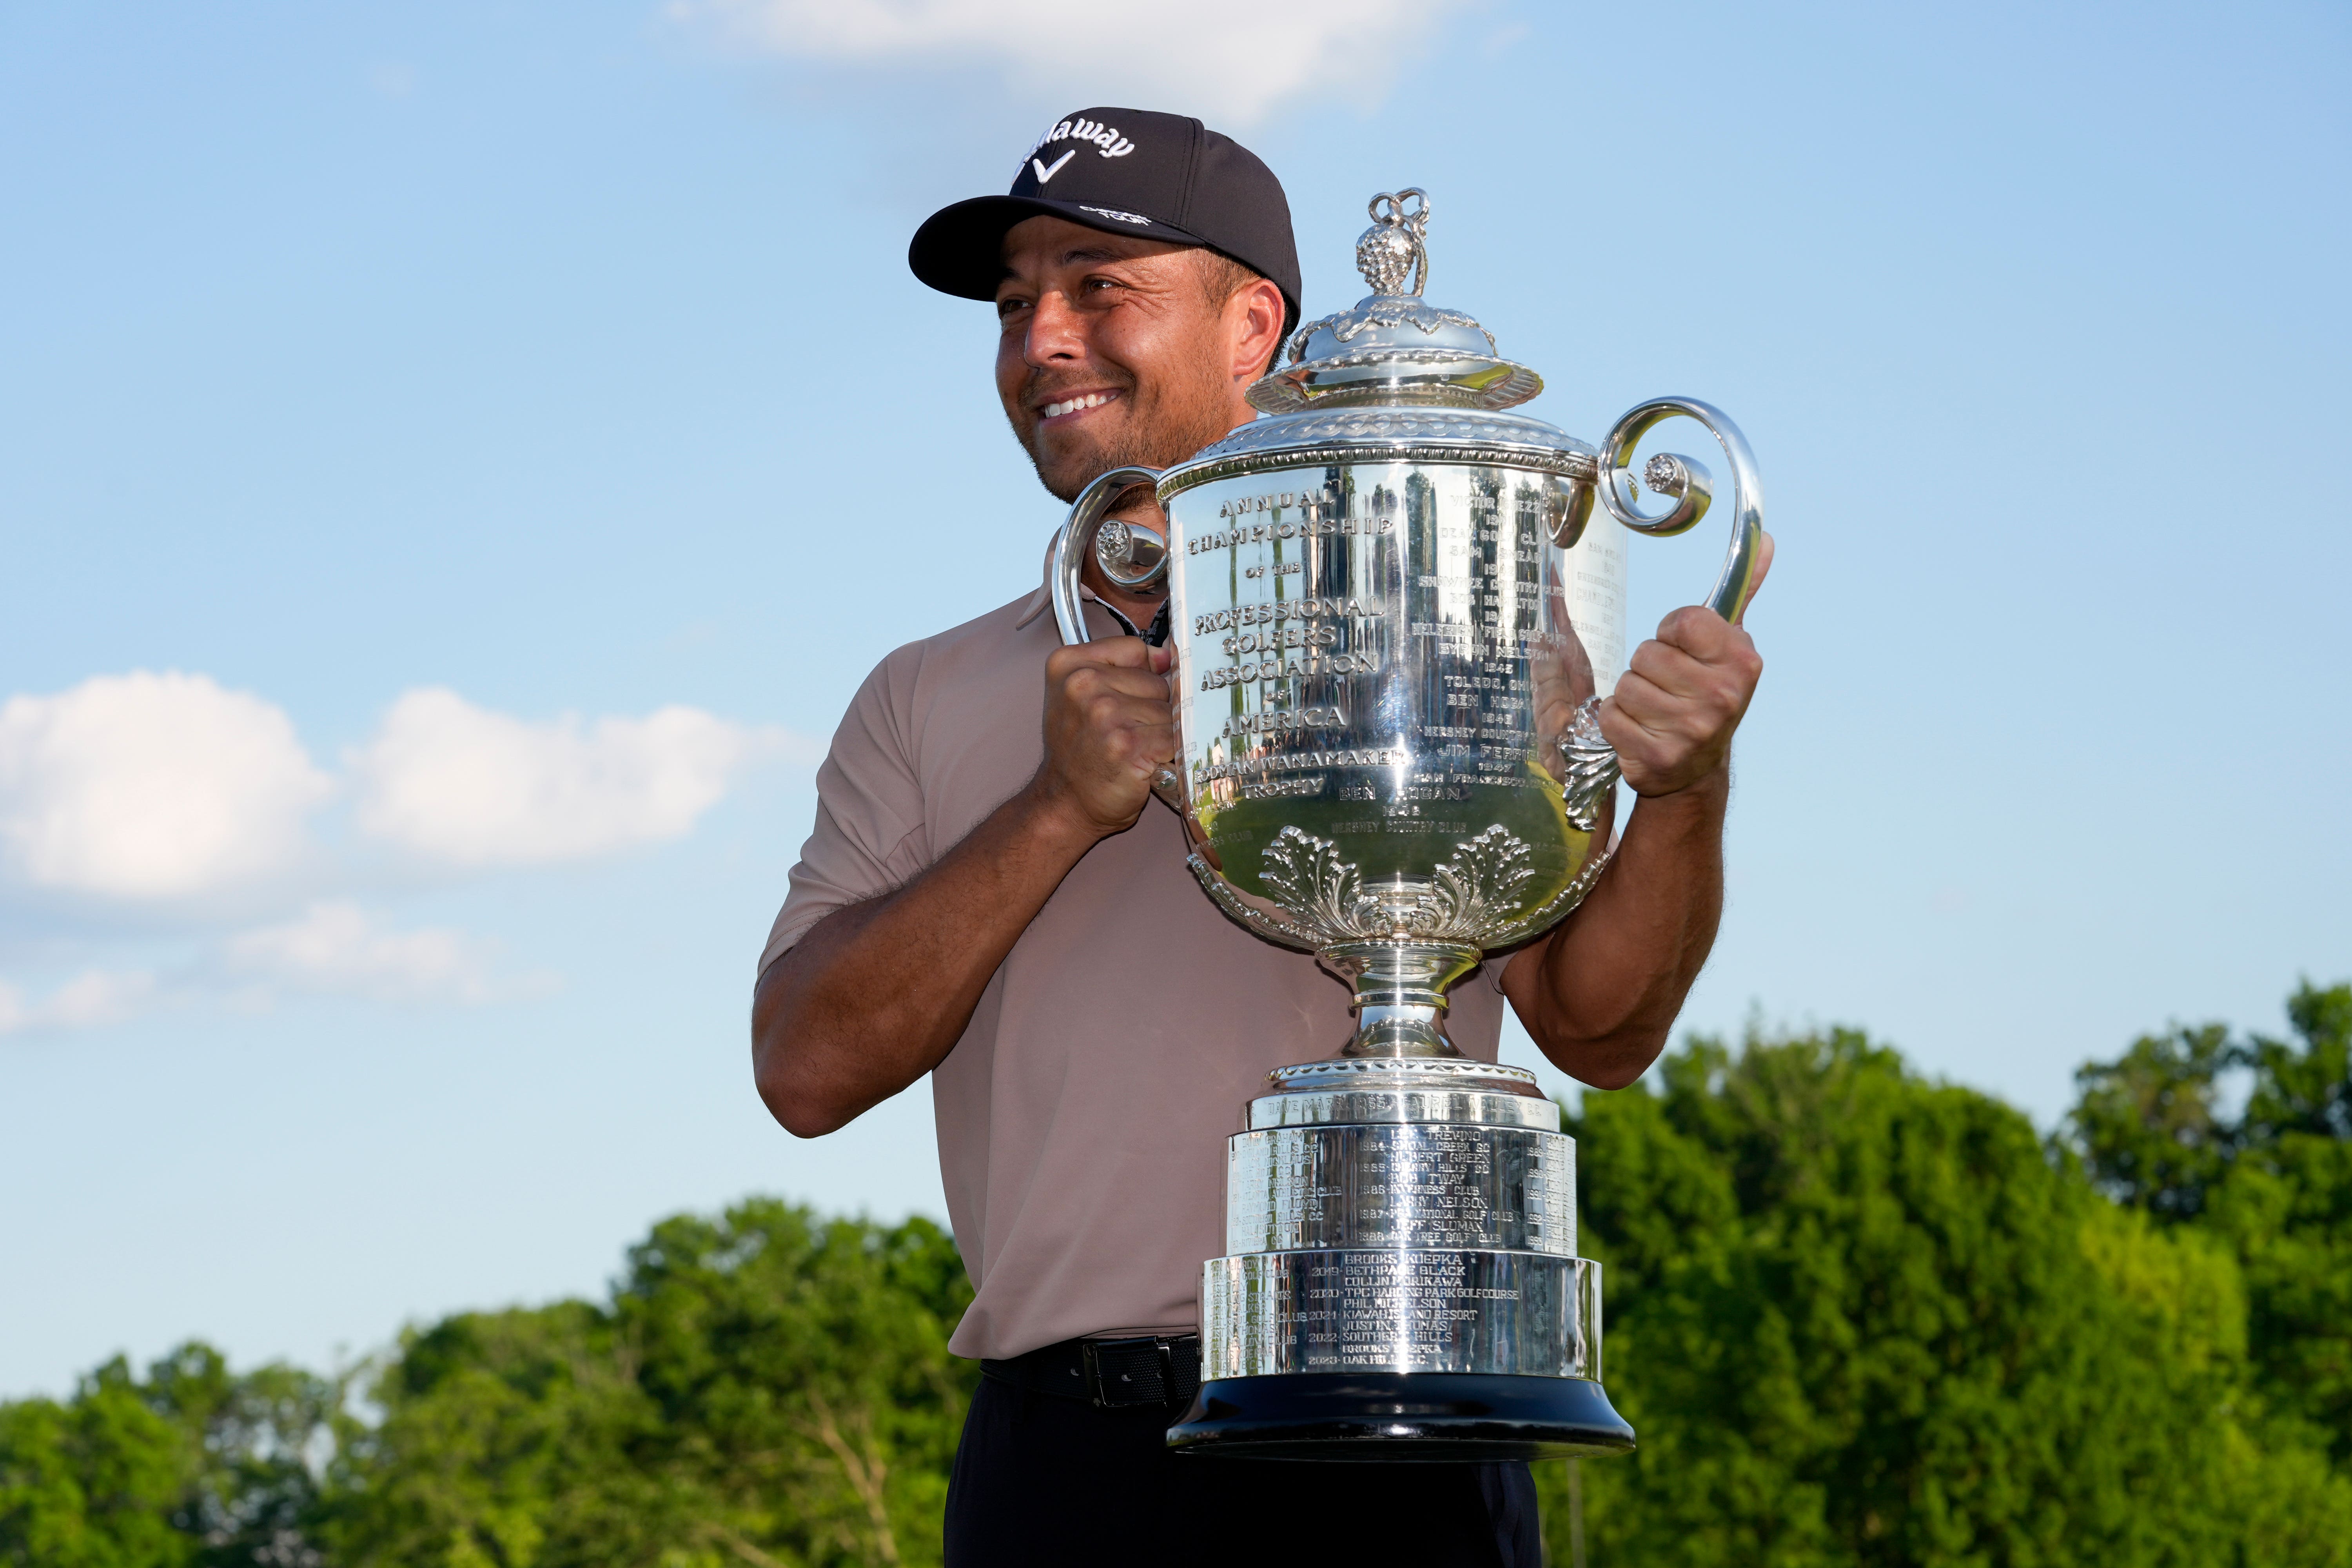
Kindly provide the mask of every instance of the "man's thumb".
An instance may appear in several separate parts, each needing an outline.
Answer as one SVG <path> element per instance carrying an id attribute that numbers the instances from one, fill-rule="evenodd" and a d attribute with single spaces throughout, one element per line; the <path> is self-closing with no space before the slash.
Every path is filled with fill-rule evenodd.
<path id="1" fill-rule="evenodd" d="M 1733 624 L 1742 624 L 1746 613 L 1760 592 L 1769 574 L 1775 552 L 1775 542 L 1769 531 L 1759 531 L 1754 576 L 1748 591 L 1747 603 L 1742 605 L 1738 616 L 1735 617 Z"/>

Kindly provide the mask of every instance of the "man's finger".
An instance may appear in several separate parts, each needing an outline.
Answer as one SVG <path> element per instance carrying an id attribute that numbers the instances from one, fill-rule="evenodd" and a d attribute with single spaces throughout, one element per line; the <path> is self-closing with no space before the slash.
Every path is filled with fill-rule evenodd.
<path id="1" fill-rule="evenodd" d="M 1048 656 L 1048 674 L 1057 676 L 1076 668 L 1098 666 L 1141 668 L 1151 668 L 1153 649 L 1139 637 L 1123 637 L 1058 647 Z"/>
<path id="2" fill-rule="evenodd" d="M 1174 718 L 1167 705 L 1147 700 L 1118 699 L 1114 708 L 1108 701 L 1100 710 L 1108 716 L 1108 727 L 1164 731 L 1171 734 L 1175 732 Z"/>
<path id="3" fill-rule="evenodd" d="M 1704 661 L 1712 662 L 1720 657 L 1723 650 L 1746 639 L 1745 635 L 1711 608 L 1704 605 L 1685 605 L 1671 612 L 1659 623 L 1654 640 L 1677 647 Z"/>
<path id="4" fill-rule="evenodd" d="M 1600 716 L 1606 734 L 1607 721 L 1612 716 L 1651 736 L 1663 739 L 1675 732 L 1675 722 L 1689 707 L 1631 670 L 1621 679 L 1615 692 L 1603 702 Z"/>
<path id="5" fill-rule="evenodd" d="M 1173 725 L 1154 726 L 1139 724 L 1116 731 L 1121 738 L 1109 745 L 1112 758 L 1136 773 L 1146 776 L 1175 760 L 1180 743 Z"/>
<path id="6" fill-rule="evenodd" d="M 1646 726 L 1614 696 L 1603 702 L 1597 718 L 1603 737 L 1619 757 L 1621 767 L 1654 767 L 1658 758 L 1674 749 L 1675 742 L 1671 736 Z"/>
<path id="7" fill-rule="evenodd" d="M 1164 712 L 1156 721 L 1148 715 L 1138 712 L 1125 711 L 1114 715 L 1102 727 L 1102 735 L 1130 734 L 1150 743 L 1175 745 L 1176 727 Z"/>
<path id="8" fill-rule="evenodd" d="M 1085 700 L 1077 710 L 1085 731 L 1098 738 L 1128 731 L 1157 730 L 1173 732 L 1173 716 L 1165 702 L 1099 693 Z"/>
<path id="9" fill-rule="evenodd" d="M 1688 700 L 1702 696 L 1711 688 L 1713 679 L 1708 663 L 1690 651 L 1661 638 L 1643 643 L 1627 664 L 1628 674 L 1638 674 L 1657 689 Z"/>
<path id="10" fill-rule="evenodd" d="M 1170 702 L 1170 685 L 1165 676 L 1129 668 L 1088 666 L 1071 671 L 1063 682 L 1063 689 L 1075 696 L 1090 696 L 1106 693 L 1154 701 L 1166 708 Z"/>

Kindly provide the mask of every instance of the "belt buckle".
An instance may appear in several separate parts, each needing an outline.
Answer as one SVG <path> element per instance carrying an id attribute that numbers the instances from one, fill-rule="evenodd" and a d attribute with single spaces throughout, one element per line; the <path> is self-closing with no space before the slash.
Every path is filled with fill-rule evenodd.
<path id="1" fill-rule="evenodd" d="M 1153 1336 L 1118 1340 L 1082 1340 L 1081 1348 L 1090 1398 L 1097 1408 L 1120 1408 L 1166 1404 L 1172 1381 L 1171 1349 L 1167 1342 Z M 1136 1373 L 1149 1368 L 1150 1383 L 1129 1397 L 1112 1397 L 1116 1384 L 1135 1389 Z M 1125 1359 L 1128 1370 L 1120 1370 L 1116 1363 Z M 1140 1360 L 1148 1352 L 1149 1362 Z"/>

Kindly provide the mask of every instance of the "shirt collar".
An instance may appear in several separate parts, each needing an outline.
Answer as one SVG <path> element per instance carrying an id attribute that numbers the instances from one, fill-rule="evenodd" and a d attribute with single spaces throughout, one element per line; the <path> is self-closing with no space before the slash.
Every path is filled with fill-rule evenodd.
<path id="1" fill-rule="evenodd" d="M 1081 602 L 1097 604 L 1120 624 L 1128 636 L 1142 636 L 1142 631 L 1115 605 L 1098 596 L 1089 587 L 1080 584 Z M 1014 624 L 1014 630 L 1024 628 L 1046 610 L 1050 604 L 1050 594 L 1041 585 L 1024 605 L 1020 616 Z"/>

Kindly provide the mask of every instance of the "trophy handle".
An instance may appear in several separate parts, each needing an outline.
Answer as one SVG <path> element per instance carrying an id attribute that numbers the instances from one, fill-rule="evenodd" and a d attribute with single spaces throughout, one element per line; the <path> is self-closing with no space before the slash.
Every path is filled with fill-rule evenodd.
<path id="1" fill-rule="evenodd" d="M 1706 605 L 1728 621 L 1738 622 L 1754 591 L 1757 559 L 1762 531 L 1760 484 L 1752 453 L 1738 426 L 1715 406 L 1696 399 L 1668 396 L 1650 400 L 1623 414 L 1603 442 L 1596 462 L 1598 499 L 1613 518 L 1633 531 L 1657 536 L 1677 535 L 1698 524 L 1710 507 L 1713 482 L 1706 468 L 1690 458 L 1667 452 L 1654 455 L 1643 468 L 1643 481 L 1652 491 L 1674 499 L 1674 507 L 1655 517 L 1643 515 L 1633 503 L 1639 489 L 1623 461 L 1655 424 L 1680 414 L 1704 424 L 1721 446 L 1733 471 L 1733 530 L 1727 558 Z M 1619 759 L 1601 734 L 1598 720 L 1601 699 L 1597 694 L 1581 704 L 1558 743 L 1563 764 L 1563 800 L 1569 820 L 1580 830 L 1591 831 L 1598 825 L 1601 805 L 1621 775 Z"/>
<path id="2" fill-rule="evenodd" d="M 1096 548 L 1104 513 L 1118 494 L 1138 484 L 1157 484 L 1159 470 L 1130 466 L 1112 468 L 1091 481 L 1076 497 L 1049 555 L 1045 581 L 1063 645 L 1073 646 L 1091 641 L 1082 612 L 1081 582 L 1087 551 Z M 1145 587 L 1165 572 L 1165 543 L 1150 529 L 1123 524 L 1129 534 L 1127 558 L 1143 569 L 1133 572 L 1119 572 L 1115 562 L 1104 561 L 1104 568 L 1122 587 Z M 1150 555 L 1156 545 L 1158 560 L 1147 563 L 1138 558 Z"/>
<path id="3" fill-rule="evenodd" d="M 1713 482 L 1706 469 L 1693 459 L 1666 452 L 1654 455 L 1643 468 L 1643 481 L 1654 492 L 1673 498 L 1675 504 L 1659 517 L 1643 516 L 1633 504 L 1638 489 L 1624 461 L 1651 428 L 1669 416 L 1685 416 L 1701 422 L 1715 437 L 1732 468 L 1734 527 L 1725 563 L 1706 605 L 1728 621 L 1738 621 L 1754 590 L 1757 555 L 1762 531 L 1760 483 L 1752 452 L 1737 425 L 1713 405 L 1693 398 L 1668 396 L 1647 400 L 1622 416 L 1602 444 L 1597 461 L 1599 499 L 1612 517 L 1631 531 L 1658 536 L 1678 535 L 1699 523 L 1710 507 Z"/>
<path id="4" fill-rule="evenodd" d="M 1111 468 L 1090 482 L 1076 498 L 1048 554 L 1045 580 L 1061 640 L 1066 647 L 1091 641 L 1084 618 L 1081 593 L 1083 564 L 1088 551 L 1097 549 L 1105 512 L 1118 495 L 1137 484 L 1157 484 L 1159 470 L 1131 466 Z M 1100 562 L 1107 574 L 1123 587 L 1140 588 L 1160 578 L 1167 570 L 1166 541 L 1147 526 L 1120 524 L 1126 532 L 1116 558 L 1105 556 Z M 1170 767 L 1159 769 L 1151 788 L 1191 823 L 1179 775 Z"/>

